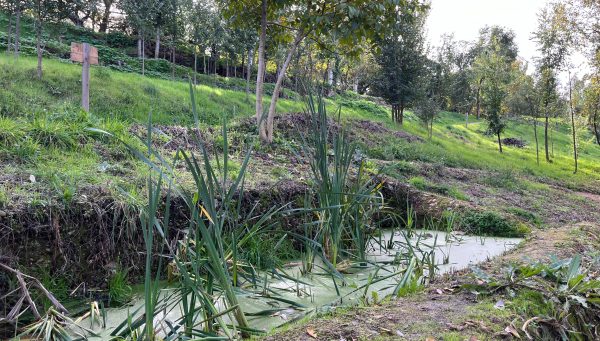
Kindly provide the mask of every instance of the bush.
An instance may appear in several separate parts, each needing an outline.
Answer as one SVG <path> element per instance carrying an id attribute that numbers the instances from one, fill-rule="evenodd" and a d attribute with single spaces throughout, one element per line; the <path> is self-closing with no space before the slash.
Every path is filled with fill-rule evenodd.
<path id="1" fill-rule="evenodd" d="M 72 133 L 64 125 L 64 124 L 46 119 L 35 119 L 30 123 L 29 132 L 30 136 L 38 143 L 47 147 L 55 147 L 68 149 L 73 148 L 76 144 L 76 140 Z"/>
<path id="2" fill-rule="evenodd" d="M 23 130 L 21 129 L 21 125 L 15 121 L 8 118 L 0 117 L 0 145 L 9 146 L 16 144 L 23 138 L 25 134 Z"/>
<path id="3" fill-rule="evenodd" d="M 479 235 L 503 237 L 523 237 L 530 232 L 530 229 L 525 225 L 521 223 L 515 223 L 508 220 L 495 212 L 486 211 L 484 212 L 469 212 L 463 216 L 461 227 L 464 232 Z"/>
<path id="4" fill-rule="evenodd" d="M 414 187 L 420 190 L 426 190 L 428 186 L 426 181 L 423 177 L 419 176 L 409 179 L 409 183 Z"/>
<path id="5" fill-rule="evenodd" d="M 540 226 L 542 223 L 541 219 L 535 214 L 529 211 L 516 207 L 512 208 L 509 208 L 507 211 L 537 226 Z"/>

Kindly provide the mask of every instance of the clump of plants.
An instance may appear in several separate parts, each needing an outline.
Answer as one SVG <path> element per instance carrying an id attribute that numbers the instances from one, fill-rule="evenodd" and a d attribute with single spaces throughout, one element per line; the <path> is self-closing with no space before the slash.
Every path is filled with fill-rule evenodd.
<path id="1" fill-rule="evenodd" d="M 490 275 L 476 268 L 473 274 L 480 284 L 474 285 L 467 285 L 463 288 L 482 295 L 493 297 L 500 295 L 506 300 L 505 307 L 511 310 L 518 316 L 505 330 L 507 336 L 532 340 L 596 340 L 600 338 L 600 281 L 592 269 L 593 265 L 597 260 L 583 264 L 581 256 L 577 255 L 571 258 L 559 260 L 554 258 L 548 263 L 538 262 L 525 265 L 513 265 L 507 268 L 502 275 Z"/>
<path id="2" fill-rule="evenodd" d="M 437 193 L 451 197 L 459 200 L 468 201 L 469 197 L 464 193 L 456 187 L 445 184 L 438 184 L 432 183 L 428 181 L 424 178 L 420 176 L 415 176 L 417 177 L 410 178 L 409 181 L 410 184 L 417 189 L 424 191 L 428 191 Z"/>
<path id="3" fill-rule="evenodd" d="M 485 211 L 481 212 L 475 211 L 469 211 L 462 216 L 461 225 L 462 230 L 467 233 L 486 236 L 507 237 L 523 237 L 530 233 L 530 228 L 524 224 L 518 222 L 514 222 L 509 220 L 497 213 L 492 211 Z"/>
<path id="4" fill-rule="evenodd" d="M 540 226 L 542 225 L 542 221 L 540 217 L 534 213 L 524 209 L 516 207 L 511 208 L 507 209 L 508 212 L 513 214 L 518 217 L 523 219 L 528 222 L 533 224 L 539 227 Z"/>

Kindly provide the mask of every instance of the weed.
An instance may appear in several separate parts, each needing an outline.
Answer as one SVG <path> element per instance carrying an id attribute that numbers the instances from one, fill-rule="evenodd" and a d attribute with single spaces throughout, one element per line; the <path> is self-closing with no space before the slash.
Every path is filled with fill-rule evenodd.
<path id="1" fill-rule="evenodd" d="M 110 302 L 111 305 L 122 305 L 127 303 L 131 300 L 132 296 L 132 289 L 128 282 L 128 271 L 120 269 L 116 269 L 108 283 L 108 287 Z"/>
<path id="2" fill-rule="evenodd" d="M 24 138 L 25 134 L 22 128 L 22 124 L 20 124 L 16 121 L 12 119 L 0 116 L 0 146 L 9 147 L 20 142 Z"/>
<path id="3" fill-rule="evenodd" d="M 0 186 L 0 208 L 4 208 L 8 204 L 9 200 L 7 192 L 5 187 L 4 186 Z"/>
<path id="4" fill-rule="evenodd" d="M 518 179 L 517 179 L 513 170 L 509 169 L 510 170 L 504 170 L 495 173 L 488 176 L 484 179 L 484 183 L 490 186 L 499 188 L 514 189 L 519 187 L 520 183 Z"/>
<path id="5" fill-rule="evenodd" d="M 428 187 L 427 181 L 422 177 L 421 176 L 417 176 L 410 179 L 409 178 L 409 183 L 414 187 L 417 189 L 422 190 L 426 190 Z"/>
<path id="6" fill-rule="evenodd" d="M 55 121 L 51 121 L 45 118 L 37 118 L 32 121 L 29 127 L 29 133 L 33 140 L 47 147 L 54 147 L 68 149 L 75 147 L 76 143 L 76 138 L 69 130 L 65 129 L 64 123 L 60 123 Z"/>
<path id="7" fill-rule="evenodd" d="M 542 225 L 542 221 L 539 216 L 531 212 L 521 208 L 517 207 L 513 207 L 507 209 L 508 212 L 513 214 L 539 227 L 540 226 Z"/>
<path id="8" fill-rule="evenodd" d="M 497 213 L 490 211 L 479 212 L 471 211 L 463 215 L 461 225 L 462 230 L 468 233 L 482 235 L 504 237 L 523 237 L 530 232 L 530 229 L 525 225 L 521 223 L 515 223 L 508 220 Z"/>
<path id="9" fill-rule="evenodd" d="M 459 200 L 468 201 L 470 200 L 469 196 L 456 187 L 452 186 L 447 189 L 447 195 Z"/>
<path id="10" fill-rule="evenodd" d="M 577 339 L 593 340 L 600 338 L 600 331 L 596 327 L 600 322 L 600 307 L 597 303 L 600 299 L 600 281 L 591 274 L 590 269 L 583 266 L 581 256 L 577 255 L 571 258 L 561 260 L 552 258 L 550 263 L 537 262 L 526 265 L 511 265 L 502 277 L 496 277 L 475 268 L 474 275 L 482 285 L 465 285 L 465 289 L 481 293 L 485 295 L 505 294 L 511 301 L 507 306 L 522 317 L 523 324 L 519 331 L 515 328 L 514 332 L 518 333 L 523 332 L 525 337 L 529 339 L 547 340 L 564 339 L 562 340 Z"/>

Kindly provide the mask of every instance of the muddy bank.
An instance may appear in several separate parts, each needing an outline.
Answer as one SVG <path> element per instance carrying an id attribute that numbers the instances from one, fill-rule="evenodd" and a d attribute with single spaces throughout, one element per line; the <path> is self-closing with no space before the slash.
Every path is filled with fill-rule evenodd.
<path id="1" fill-rule="evenodd" d="M 42 206 L 21 205 L 5 207 L 0 222 L 0 256 L 5 262 L 34 274 L 43 270 L 50 271 L 52 276 L 62 276 L 73 287 L 85 282 L 90 287 L 106 287 L 106 281 L 116 269 L 128 269 L 130 275 L 135 276 L 141 273 L 144 254 L 144 245 L 139 222 L 140 207 L 123 200 L 102 187 L 90 186 L 80 190 L 78 195 L 68 204 L 60 202 Z M 385 178 L 381 190 L 388 206 L 400 213 L 404 213 L 408 206 L 412 206 L 421 222 L 427 217 L 435 219 L 441 217 L 445 209 L 458 211 L 472 209 L 467 203 L 429 193 L 422 192 L 393 179 Z M 302 208 L 310 187 L 302 182 L 286 180 L 273 183 L 260 183 L 244 191 L 242 199 L 242 211 L 245 215 L 252 211 L 252 217 L 268 211 L 271 207 Z M 188 224 L 188 208 L 181 198 L 174 197 L 171 202 L 171 237 L 176 238 Z M 301 232 L 302 217 L 295 215 L 282 215 L 279 224 L 285 230 Z"/>

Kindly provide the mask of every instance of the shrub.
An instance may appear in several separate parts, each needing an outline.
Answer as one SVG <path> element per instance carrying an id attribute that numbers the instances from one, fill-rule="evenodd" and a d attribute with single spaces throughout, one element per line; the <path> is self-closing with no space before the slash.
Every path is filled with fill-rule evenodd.
<path id="1" fill-rule="evenodd" d="M 542 223 L 541 219 L 535 214 L 529 211 L 516 207 L 512 208 L 507 209 L 507 211 L 527 221 L 536 225 L 536 226 L 540 226 Z"/>
<path id="2" fill-rule="evenodd" d="M 76 144 L 76 140 L 72 133 L 65 126 L 65 124 L 43 118 L 39 118 L 32 121 L 29 127 L 29 134 L 38 143 L 47 147 L 55 147 L 68 149 L 73 148 Z"/>
<path id="3" fill-rule="evenodd" d="M 15 121 L 11 119 L 3 117 L 0 117 L 0 145 L 11 146 L 19 142 L 23 138 L 25 134 L 20 125 Z"/>
<path id="4" fill-rule="evenodd" d="M 127 271 L 117 269 L 117 270 L 110 279 L 108 284 L 109 296 L 111 304 L 115 303 L 120 306 L 129 302 L 132 296 L 132 289 L 127 280 L 128 275 Z"/>
<path id="5" fill-rule="evenodd" d="M 463 217 L 461 226 L 464 232 L 480 235 L 503 237 L 523 237 L 530 232 L 530 229 L 525 225 L 521 223 L 515 223 L 508 220 L 495 212 L 487 211 L 483 212 L 472 212 L 466 213 Z"/>
<path id="6" fill-rule="evenodd" d="M 426 181 L 423 177 L 419 176 L 409 179 L 409 183 L 414 187 L 420 190 L 426 190 L 428 186 Z"/>

